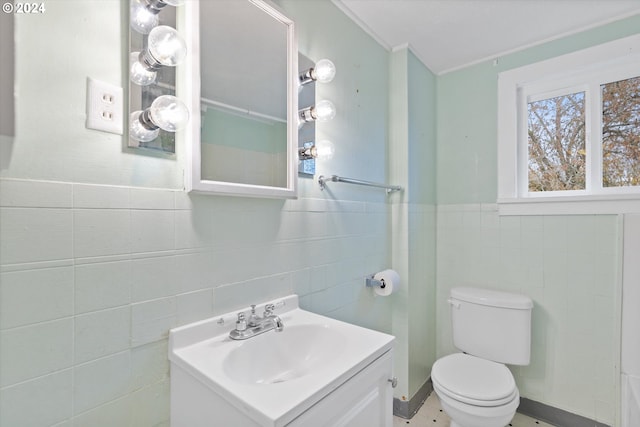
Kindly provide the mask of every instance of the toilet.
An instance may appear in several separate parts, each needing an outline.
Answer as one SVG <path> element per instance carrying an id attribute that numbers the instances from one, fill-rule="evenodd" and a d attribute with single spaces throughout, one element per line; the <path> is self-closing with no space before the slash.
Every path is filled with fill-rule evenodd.
<path id="1" fill-rule="evenodd" d="M 432 367 L 431 376 L 434 390 L 438 396 L 443 409 L 451 419 L 451 427 L 504 427 L 512 420 L 521 399 L 512 374 L 505 364 L 516 365 L 528 365 L 530 360 L 531 324 L 532 300 L 527 296 L 492 290 L 467 287 L 457 287 L 450 290 L 449 303 L 451 307 L 453 342 L 455 347 L 462 351 L 438 359 Z"/>

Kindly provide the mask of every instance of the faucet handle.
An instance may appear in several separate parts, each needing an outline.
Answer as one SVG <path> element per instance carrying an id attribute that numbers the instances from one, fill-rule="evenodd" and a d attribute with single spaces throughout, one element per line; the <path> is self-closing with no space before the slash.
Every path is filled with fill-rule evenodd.
<path id="1" fill-rule="evenodd" d="M 247 323 L 245 319 L 245 314 L 241 312 L 239 313 L 238 314 L 238 318 L 236 322 L 236 331 L 245 331 L 247 328 Z"/>
<path id="2" fill-rule="evenodd" d="M 264 306 L 266 307 L 265 308 L 263 316 L 266 317 L 271 315 L 275 309 L 275 308 L 274 304 L 268 304 Z"/>
<path id="3" fill-rule="evenodd" d="M 256 305 L 252 303 L 251 307 L 251 311 L 247 323 L 249 327 L 253 327 L 257 326 L 260 322 L 260 318 L 256 313 Z"/>

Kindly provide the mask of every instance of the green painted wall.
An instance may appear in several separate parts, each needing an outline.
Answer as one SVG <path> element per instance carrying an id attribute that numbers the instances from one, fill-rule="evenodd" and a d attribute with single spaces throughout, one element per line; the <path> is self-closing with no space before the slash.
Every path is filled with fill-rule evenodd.
<path id="1" fill-rule="evenodd" d="M 219 110 L 214 108 L 209 108 L 202 115 L 202 124 L 201 129 L 202 143 L 221 145 L 250 151 L 275 154 L 286 152 L 286 124 L 284 123 L 257 119 Z"/>
<path id="2" fill-rule="evenodd" d="M 491 60 L 440 76 L 437 80 L 437 131 L 438 135 L 437 174 L 438 204 L 471 203 L 495 203 L 497 194 L 497 77 L 500 72 L 546 59 L 637 33 L 640 28 L 640 16 L 637 15 L 617 22 L 501 57 L 497 59 L 497 65 Z"/>
<path id="3" fill-rule="evenodd" d="M 299 199 L 286 201 L 187 194 L 183 192 L 184 147 L 174 157 L 128 148 L 123 136 L 85 129 L 86 77 L 91 77 L 120 86 L 126 85 L 128 3 L 121 1 L 53 0 L 46 2 L 46 14 L 16 15 L 15 40 L 16 137 L 2 147 L 0 178 L 0 313 L 0 425 L 167 425 L 169 417 L 169 366 L 167 358 L 167 329 L 291 293 L 300 294 L 303 308 L 364 326 L 389 332 L 393 299 L 374 298 L 364 286 L 364 275 L 388 268 L 390 262 L 387 196 L 380 190 L 337 184 L 322 193 L 314 180 L 300 179 Z M 319 162 L 318 171 L 374 181 L 386 181 L 387 171 L 389 53 L 329 1 L 284 0 L 278 3 L 297 24 L 300 52 L 313 59 L 331 58 L 339 70 L 333 82 L 318 88 L 319 96 L 333 100 L 339 113 L 333 121 L 318 126 L 318 137 L 334 140 L 336 155 L 331 162 Z"/>
<path id="4" fill-rule="evenodd" d="M 392 252 L 392 266 L 402 277 L 402 288 L 395 297 L 393 309 L 393 333 L 397 338 L 395 349 L 395 373 L 400 381 L 395 393 L 399 400 L 411 399 L 429 377 L 431 365 L 435 360 L 435 318 L 436 314 L 435 297 L 435 172 L 436 142 L 435 123 L 436 77 L 415 56 L 408 47 L 393 50 L 390 60 L 390 102 L 389 125 L 390 129 L 388 162 L 390 166 L 390 182 L 401 185 L 405 188 L 403 193 L 390 195 L 392 205 L 391 230 Z"/>
<path id="5" fill-rule="evenodd" d="M 619 423 L 619 335 L 621 240 L 618 218 L 610 215 L 556 216 L 498 216 L 496 207 L 497 185 L 497 79 L 500 72 L 547 59 L 634 34 L 640 32 L 640 15 L 623 20 L 442 75 L 437 77 L 437 201 L 438 205 L 437 274 L 437 351 L 439 356 L 455 351 L 452 344 L 449 306 L 446 301 L 450 288 L 463 285 L 486 287 L 527 294 L 534 300 L 532 357 L 530 366 L 512 369 L 522 396 L 611 425 Z"/>
<path id="6" fill-rule="evenodd" d="M 295 21 L 298 34 L 298 50 L 304 55 L 314 61 L 324 58 L 332 59 L 338 70 L 332 83 L 316 85 L 316 99 L 329 99 L 336 105 L 337 115 L 331 122 L 316 123 L 316 140 L 327 139 L 334 143 L 336 151 L 333 160 L 317 162 L 316 174 L 335 174 L 348 177 L 379 182 L 386 182 L 388 170 L 386 162 L 387 147 L 389 98 L 388 91 L 389 71 L 388 67 L 389 53 L 329 1 L 301 0 L 278 0 L 277 2 Z M 361 187 L 348 185 L 333 185 L 331 198 L 385 201 L 386 197 L 382 191 L 369 191 Z M 308 187 L 317 188 L 317 184 L 308 179 L 301 179 L 300 184 L 303 191 Z"/>

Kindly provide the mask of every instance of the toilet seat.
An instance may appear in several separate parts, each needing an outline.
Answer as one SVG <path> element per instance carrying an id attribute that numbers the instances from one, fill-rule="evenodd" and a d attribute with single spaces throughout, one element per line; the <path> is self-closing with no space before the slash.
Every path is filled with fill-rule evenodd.
<path id="1" fill-rule="evenodd" d="M 476 406 L 488 407 L 505 405 L 518 396 L 517 388 L 511 372 L 505 365 L 462 353 L 456 353 L 442 358 L 436 361 L 433 366 L 431 376 L 432 380 L 442 393 L 457 401 Z"/>

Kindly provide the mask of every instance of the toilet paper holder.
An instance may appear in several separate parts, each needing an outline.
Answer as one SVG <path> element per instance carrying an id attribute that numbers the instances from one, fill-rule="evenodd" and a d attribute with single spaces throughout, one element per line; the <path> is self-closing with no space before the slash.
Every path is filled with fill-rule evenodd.
<path id="1" fill-rule="evenodd" d="M 383 289 L 387 286 L 386 285 L 384 279 L 380 280 L 377 280 L 373 277 L 376 276 L 372 274 L 365 277 L 365 283 L 366 287 L 370 287 L 372 288 L 379 287 Z"/>

